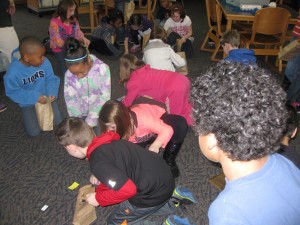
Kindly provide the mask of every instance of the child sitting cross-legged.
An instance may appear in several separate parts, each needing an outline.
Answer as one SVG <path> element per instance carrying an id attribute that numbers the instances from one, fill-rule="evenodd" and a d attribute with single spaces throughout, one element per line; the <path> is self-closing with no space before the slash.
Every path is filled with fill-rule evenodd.
<path id="1" fill-rule="evenodd" d="M 121 11 L 117 10 L 117 11 L 113 13 L 108 16 L 101 19 L 101 24 L 97 27 L 94 30 L 92 34 L 92 40 L 90 45 L 89 48 L 97 51 L 100 53 L 105 54 L 111 56 L 111 55 L 118 56 L 122 54 L 122 50 L 119 50 L 119 46 L 115 40 L 116 38 L 116 30 L 121 28 L 123 24 L 123 15 Z"/>
<path id="2" fill-rule="evenodd" d="M 110 99 L 111 93 L 111 80 L 109 67 L 95 56 L 88 53 L 87 49 L 79 43 L 79 41 L 74 38 L 68 38 L 65 43 L 65 61 L 68 69 L 65 75 L 64 91 L 64 95 L 69 116 L 73 116 L 83 118 L 90 126 L 95 128 L 95 132 L 99 134 L 98 118 L 100 109 L 105 102 Z"/>
<path id="3" fill-rule="evenodd" d="M 24 37 L 20 42 L 19 49 L 21 56 L 20 60 L 13 58 L 12 62 L 4 78 L 4 82 L 6 95 L 20 106 L 24 126 L 26 133 L 30 136 L 37 136 L 40 132 L 40 127 L 38 123 L 35 105 L 38 102 L 45 105 L 48 97 L 52 106 L 54 117 L 53 125 L 58 125 L 62 120 L 60 111 L 58 107 L 57 100 L 60 79 L 54 74 L 52 66 L 48 59 L 44 56 L 46 51 L 41 41 L 34 37 Z"/>
<path id="4" fill-rule="evenodd" d="M 144 50 L 144 52 L 143 61 L 147 64 L 149 64 L 151 68 L 164 70 L 175 71 L 175 67 L 181 67 L 186 65 L 185 58 L 184 60 L 181 56 L 174 52 L 170 45 L 166 44 L 167 39 L 167 35 L 165 31 L 162 27 L 156 26 L 155 26 L 150 35 L 150 39 L 148 44 Z"/>
<path id="5" fill-rule="evenodd" d="M 109 100 L 103 106 L 99 115 L 99 122 L 102 132 L 106 132 L 109 130 L 117 132 L 120 136 L 122 138 L 131 142 L 136 143 L 145 148 L 149 144 L 149 150 L 159 154 L 160 148 L 165 148 L 163 157 L 169 166 L 175 179 L 179 175 L 179 171 L 175 161 L 186 135 L 188 127 L 186 120 L 181 116 L 177 115 L 167 114 L 165 109 L 157 102 L 152 100 L 149 104 L 146 103 L 136 104 L 128 108 L 122 103 L 117 101 Z"/>
<path id="6" fill-rule="evenodd" d="M 175 187 L 174 179 L 169 168 L 162 158 L 157 154 L 125 140 L 120 140 L 120 136 L 116 133 L 111 131 L 96 137 L 89 125 L 79 118 L 66 118 L 59 126 L 56 132 L 56 136 L 60 144 L 64 146 L 70 155 L 80 159 L 87 158 L 90 165 L 92 175 L 89 181 L 94 185 L 98 185 L 95 192 L 89 193 L 85 196 L 88 203 L 95 207 L 100 206 L 104 207 L 112 205 L 116 205 L 113 211 L 109 216 L 107 220 L 107 224 L 133 224 L 140 225 L 147 224 L 160 225 L 164 222 L 156 222 L 147 220 L 150 215 L 171 215 L 176 211 L 175 203 L 182 204 L 186 201 L 195 203 L 197 202 L 189 190 L 182 187 Z M 190 224 L 189 218 L 182 218 L 172 215 L 167 218 L 164 224 L 173 225 L 179 224 L 188 225 Z"/>
<path id="7" fill-rule="evenodd" d="M 129 53 L 129 41 L 133 42 L 135 44 L 131 47 L 130 52 L 133 54 L 141 50 L 141 41 L 144 35 L 144 34 L 148 34 L 150 33 L 153 26 L 153 23 L 144 16 L 143 16 L 139 14 L 132 14 L 126 26 L 125 33 L 125 37 L 124 44 L 125 54 Z"/>

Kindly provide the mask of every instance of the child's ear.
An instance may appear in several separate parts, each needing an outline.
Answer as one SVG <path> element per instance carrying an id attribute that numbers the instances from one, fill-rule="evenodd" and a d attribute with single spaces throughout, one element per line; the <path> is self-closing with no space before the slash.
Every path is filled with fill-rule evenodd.
<path id="1" fill-rule="evenodd" d="M 292 138 L 294 138 L 296 136 L 298 129 L 297 127 L 296 127 L 291 137 Z"/>

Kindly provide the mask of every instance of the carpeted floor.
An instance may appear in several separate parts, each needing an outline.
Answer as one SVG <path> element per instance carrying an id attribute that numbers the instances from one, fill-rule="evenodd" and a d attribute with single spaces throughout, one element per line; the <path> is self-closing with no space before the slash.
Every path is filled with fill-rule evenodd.
<path id="1" fill-rule="evenodd" d="M 67 188 L 74 182 L 78 182 L 81 187 L 87 184 L 90 173 L 87 161 L 73 158 L 57 143 L 52 132 L 43 132 L 39 136 L 32 138 L 27 137 L 24 132 L 19 107 L 5 96 L 2 80 L 0 86 L 0 100 L 8 105 L 8 110 L 0 114 L 0 152 L 0 224 L 7 225 L 61 225 L 72 224 L 72 220 L 74 211 L 78 188 L 72 191 Z M 181 173 L 177 182 L 192 190 L 198 199 L 199 204 L 187 206 L 187 211 L 178 210 L 178 215 L 190 217 L 196 225 L 208 225 L 207 212 L 210 204 L 216 197 L 220 190 L 209 182 L 209 179 L 221 173 L 221 169 L 217 164 L 209 162 L 202 154 L 199 149 L 197 138 L 190 129 L 177 160 Z M 204 1 L 184 0 L 185 5 L 192 20 L 195 40 L 194 44 L 195 56 L 188 61 L 189 73 L 189 79 L 198 76 L 211 65 L 209 58 L 210 54 L 199 51 L 200 45 L 208 28 Z M 41 39 L 46 38 L 51 14 L 39 17 L 35 14 L 29 13 L 25 5 L 18 5 L 16 14 L 12 19 L 19 38 L 29 35 L 35 36 Z M 121 97 L 126 91 L 118 84 L 118 59 L 95 54 L 102 60 L 110 66 L 112 78 L 112 98 Z M 98 206 L 97 211 L 98 220 L 93 224 L 105 224 L 106 219 L 113 207 L 102 208 Z M 67 114 L 61 88 L 59 97 L 59 105 L 66 118 Z M 58 74 L 58 69 L 51 54 L 46 55 L 53 64 L 54 69 Z M 293 146 L 299 149 L 299 137 L 293 142 Z M 162 221 L 164 217 L 153 217 L 153 221 Z M 44 212 L 40 209 L 45 205 L 49 206 Z M 63 77 L 60 82 L 63 83 Z"/>

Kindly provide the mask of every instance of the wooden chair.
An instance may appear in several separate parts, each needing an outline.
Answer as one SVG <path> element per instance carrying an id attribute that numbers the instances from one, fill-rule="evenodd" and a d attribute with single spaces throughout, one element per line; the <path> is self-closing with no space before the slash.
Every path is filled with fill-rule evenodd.
<path id="1" fill-rule="evenodd" d="M 147 0 L 147 4 L 146 5 L 142 5 L 142 0 L 139 0 L 139 4 L 135 6 L 134 12 L 132 13 L 147 15 L 147 17 L 148 19 L 153 21 L 155 20 L 154 13 L 156 7 L 157 1 L 158 0 Z"/>
<path id="2" fill-rule="evenodd" d="M 256 12 L 252 28 L 252 33 L 246 34 L 241 34 L 241 41 L 243 46 L 250 49 L 254 49 L 255 55 L 262 55 L 266 56 L 265 61 L 267 61 L 269 56 L 277 56 L 284 43 L 289 21 L 291 16 L 290 12 L 286 9 L 282 8 L 270 8 L 264 8 Z M 282 62 L 280 59 L 279 64 L 279 71 L 282 72 Z"/>
<path id="3" fill-rule="evenodd" d="M 114 0 L 105 0 L 104 3 L 105 12 L 105 16 L 108 16 L 108 10 L 110 9 L 114 9 L 115 8 L 115 4 Z"/>
<path id="4" fill-rule="evenodd" d="M 211 59 L 213 61 L 218 61 L 220 60 L 216 58 L 216 56 L 221 46 L 220 45 L 220 38 L 225 30 L 225 26 L 221 26 L 222 15 L 222 11 L 220 7 L 217 3 L 216 0 L 205 0 L 206 2 L 206 7 L 207 17 L 209 29 L 202 43 L 200 50 L 204 51 L 213 52 Z M 206 47 L 210 38 L 215 44 L 214 48 L 210 48 Z"/>
<path id="5" fill-rule="evenodd" d="M 89 30 L 91 32 L 84 32 L 84 34 L 90 35 L 94 29 L 95 27 L 99 25 L 99 17 L 98 19 L 99 10 L 94 7 L 94 0 L 89 0 L 89 2 L 88 4 L 84 4 L 83 0 L 77 0 L 78 8 L 78 16 L 85 14 L 89 14 L 89 18 L 90 26 L 81 26 L 81 29 L 85 30 Z"/>

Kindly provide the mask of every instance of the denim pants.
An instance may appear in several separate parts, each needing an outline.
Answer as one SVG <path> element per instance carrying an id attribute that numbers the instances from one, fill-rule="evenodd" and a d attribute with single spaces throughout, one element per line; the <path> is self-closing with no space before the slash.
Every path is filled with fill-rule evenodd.
<path id="1" fill-rule="evenodd" d="M 67 69 L 64 57 L 64 51 L 60 52 L 53 52 L 54 55 L 58 65 L 60 72 L 60 76 L 64 77 L 65 73 L 66 73 Z"/>
<path id="2" fill-rule="evenodd" d="M 291 103 L 295 101 L 300 102 L 300 96 L 299 98 L 300 92 L 300 53 L 298 53 L 292 60 L 288 61 L 287 66 L 285 70 L 285 75 L 287 78 L 291 83 L 287 91 L 287 94 L 288 102 Z M 291 42 L 297 39 L 297 37 L 293 37 L 291 40 Z"/>
<path id="3" fill-rule="evenodd" d="M 33 106 L 21 107 L 21 110 L 23 122 L 26 133 L 30 136 L 35 136 L 39 134 L 41 130 L 38 123 L 37 116 L 34 104 Z M 53 120 L 54 125 L 57 125 L 62 121 L 62 117 L 60 111 L 58 107 L 57 100 L 56 100 L 52 102 L 52 106 L 54 117 L 54 122 Z"/>
<path id="4" fill-rule="evenodd" d="M 170 215 L 174 213 L 176 209 L 172 197 L 170 200 L 166 202 L 156 206 L 145 208 L 139 208 L 132 205 L 129 201 L 125 201 L 119 204 L 110 215 L 107 222 L 108 225 L 118 225 L 123 224 L 124 221 L 126 221 L 128 225 L 132 224 L 137 225 L 160 225 L 164 222 L 163 221 L 157 222 L 146 220 L 146 218 L 152 215 Z"/>
<path id="5" fill-rule="evenodd" d="M 116 30 L 116 37 L 117 43 L 125 42 L 124 41 L 125 37 L 125 33 L 124 24 L 122 27 Z M 120 10 L 124 15 L 125 2 L 128 2 L 125 0 L 115 0 L 115 10 Z"/>

